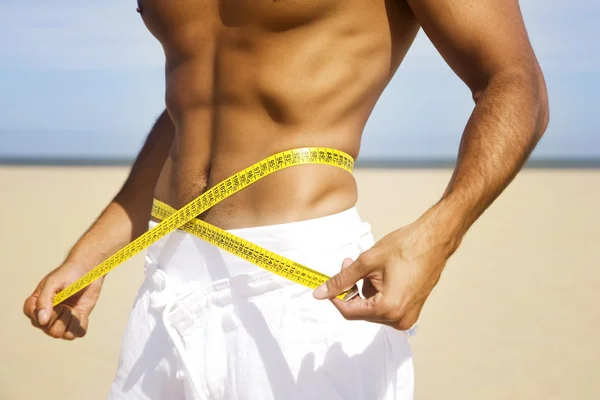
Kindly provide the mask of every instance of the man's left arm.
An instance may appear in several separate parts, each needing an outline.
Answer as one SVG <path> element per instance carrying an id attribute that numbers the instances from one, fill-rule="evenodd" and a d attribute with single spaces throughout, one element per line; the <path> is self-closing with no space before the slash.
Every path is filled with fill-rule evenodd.
<path id="1" fill-rule="evenodd" d="M 468 229 L 507 186 L 519 171 L 546 129 L 549 119 L 547 94 L 543 76 L 528 39 L 517 0 L 407 0 L 416 17 L 428 36 L 449 65 L 471 90 L 476 105 L 464 131 L 460 146 L 456 168 L 442 199 L 414 223 L 388 235 L 354 261 L 346 260 L 340 273 L 328 281 L 326 286 L 314 292 L 316 298 L 332 298 L 364 277 L 364 299 L 355 299 L 345 303 L 333 298 L 334 304 L 346 318 L 367 320 L 387 324 L 399 329 L 408 329 L 416 322 L 426 299 L 437 282 L 448 258 L 454 253 Z"/>
<path id="2" fill-rule="evenodd" d="M 524 163 L 548 125 L 548 100 L 543 76 L 528 39 L 517 0 L 409 0 L 409 4 L 429 37 L 450 66 L 472 91 L 476 106 L 467 125 L 461 142 L 456 169 L 441 203 L 437 208 L 440 215 L 460 237 L 512 180 Z"/>

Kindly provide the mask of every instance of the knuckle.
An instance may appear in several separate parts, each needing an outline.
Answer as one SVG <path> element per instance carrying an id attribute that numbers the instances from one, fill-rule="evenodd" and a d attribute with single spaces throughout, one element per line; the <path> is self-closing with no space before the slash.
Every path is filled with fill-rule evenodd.
<path id="1" fill-rule="evenodd" d="M 383 311 L 382 316 L 385 320 L 392 321 L 399 321 L 403 318 L 404 314 L 403 310 L 401 308 L 393 306 L 387 306 L 383 308 Z"/>
<path id="2" fill-rule="evenodd" d="M 55 286 L 56 278 L 52 275 L 50 275 L 43 284 L 42 286 L 42 290 L 47 290 L 52 287 Z"/>
<path id="3" fill-rule="evenodd" d="M 57 289 L 61 284 L 61 279 L 51 274 L 45 282 L 41 290 L 42 294 L 48 295 L 53 291 Z"/>
<path id="4" fill-rule="evenodd" d="M 375 263 L 376 257 L 376 255 L 374 249 L 371 249 L 371 250 L 364 252 L 358 257 L 357 261 L 359 261 L 360 265 L 367 268 L 371 266 Z"/>
<path id="5" fill-rule="evenodd" d="M 397 328 L 400 330 L 409 330 L 413 326 L 416 321 L 414 321 L 411 319 L 401 319 L 397 324 Z"/>
<path id="6" fill-rule="evenodd" d="M 43 309 L 49 301 L 47 298 L 48 296 L 49 298 L 49 294 L 42 292 L 38 298 L 36 300 L 35 305 L 37 309 Z"/>
<path id="7" fill-rule="evenodd" d="M 48 335 L 54 338 L 59 339 L 63 337 L 63 333 L 61 331 L 55 330 L 50 330 L 49 332 L 48 330 Z"/>
<path id="8" fill-rule="evenodd" d="M 30 298 L 27 298 L 23 304 L 23 313 L 26 315 L 24 316 L 30 317 L 31 303 Z"/>
<path id="9" fill-rule="evenodd" d="M 328 284 L 328 288 L 331 289 L 342 289 L 342 287 L 344 283 L 344 275 L 341 273 L 335 275 L 329 279 Z"/>
<path id="10" fill-rule="evenodd" d="M 381 252 L 377 247 L 372 247 L 372 248 L 362 253 L 359 257 L 360 262 L 363 269 L 369 271 L 378 266 L 380 262 L 381 258 Z"/>

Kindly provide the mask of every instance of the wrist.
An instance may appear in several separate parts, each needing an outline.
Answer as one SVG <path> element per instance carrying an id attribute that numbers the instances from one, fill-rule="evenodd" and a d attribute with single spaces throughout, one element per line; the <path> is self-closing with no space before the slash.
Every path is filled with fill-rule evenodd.
<path id="1" fill-rule="evenodd" d="M 432 240 L 438 244 L 446 248 L 449 255 L 455 252 L 461 243 L 464 236 L 474 221 L 474 212 L 462 202 L 456 200 L 451 196 L 447 196 L 442 199 L 421 216 L 418 221 L 426 227 Z"/>
<path id="2" fill-rule="evenodd" d="M 87 252 L 85 247 L 76 245 L 71 251 L 63 262 L 63 266 L 64 266 L 81 270 L 82 273 L 86 273 L 90 271 L 95 267 L 101 262 L 103 261 L 103 257 L 97 253 L 90 253 L 88 250 Z"/>
<path id="3" fill-rule="evenodd" d="M 64 268 L 80 270 L 80 272 L 84 274 L 88 272 L 93 269 L 96 265 L 91 265 L 91 263 L 87 260 L 70 256 L 68 256 L 62 264 L 63 269 Z"/>

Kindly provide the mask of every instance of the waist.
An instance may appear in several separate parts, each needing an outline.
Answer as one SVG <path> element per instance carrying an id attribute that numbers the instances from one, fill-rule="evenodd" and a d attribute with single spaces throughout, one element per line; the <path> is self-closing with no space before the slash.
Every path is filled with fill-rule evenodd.
<path id="1" fill-rule="evenodd" d="M 340 212 L 349 208 L 356 204 L 358 197 L 357 185 L 353 175 L 346 170 L 329 165 L 302 164 L 279 170 L 224 199 L 213 206 L 198 218 L 224 229 L 233 229 L 264 225 L 270 225 L 322 217 Z M 168 168 L 164 169 L 154 197 L 178 210 L 201 193 L 215 187 L 224 179 L 246 169 L 266 155 L 242 156 L 234 152 L 226 159 L 215 156 L 208 167 L 194 168 L 184 165 L 183 160 L 168 163 Z M 208 171 L 208 177 L 199 177 L 189 173 L 190 169 Z"/>
<path id="2" fill-rule="evenodd" d="M 231 233 L 264 248 L 330 276 L 338 272 L 345 257 L 355 258 L 373 244 L 370 225 L 362 221 L 356 208 L 353 207 L 344 211 L 323 217 L 287 223 L 227 230 Z M 194 284 L 203 285 L 241 275 L 273 276 L 272 274 L 193 235 L 177 229 L 148 248 L 147 259 L 168 275 L 170 279 L 180 285 Z M 151 227 L 157 223 L 150 222 Z"/>

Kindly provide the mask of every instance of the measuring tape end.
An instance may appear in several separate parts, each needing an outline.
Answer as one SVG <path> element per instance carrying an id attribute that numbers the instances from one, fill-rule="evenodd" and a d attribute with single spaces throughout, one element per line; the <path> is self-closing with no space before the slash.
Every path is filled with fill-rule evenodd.
<path id="1" fill-rule="evenodd" d="M 339 295 L 338 298 L 346 302 L 359 295 L 359 290 L 357 286 L 356 285 L 348 291 Z"/>

